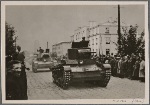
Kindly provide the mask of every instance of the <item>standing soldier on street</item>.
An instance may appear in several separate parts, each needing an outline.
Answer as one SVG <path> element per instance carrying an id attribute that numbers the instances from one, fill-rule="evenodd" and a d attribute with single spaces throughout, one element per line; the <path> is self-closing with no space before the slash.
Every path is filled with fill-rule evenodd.
<path id="1" fill-rule="evenodd" d="M 122 59 L 122 56 L 118 61 L 118 64 L 117 73 L 120 78 L 121 69 Z"/>
<path id="2" fill-rule="evenodd" d="M 125 68 L 125 56 L 122 56 L 121 62 L 120 65 L 120 77 L 123 78 L 124 78 Z"/>
<path id="3" fill-rule="evenodd" d="M 120 57 L 117 57 L 117 55 L 114 60 L 115 60 L 114 71 L 114 76 L 118 76 L 117 75 L 118 64 Z"/>
<path id="4" fill-rule="evenodd" d="M 145 82 L 145 60 L 144 56 L 142 56 L 142 60 L 140 64 L 139 76 L 141 81 L 144 82 Z"/>
<path id="5" fill-rule="evenodd" d="M 20 77 L 21 77 L 19 83 L 20 81 L 21 88 L 22 92 L 21 90 L 22 94 L 22 99 L 27 100 L 28 99 L 27 92 L 27 81 L 25 67 L 26 69 L 24 59 L 25 59 L 24 52 L 21 52 L 21 47 L 19 46 L 17 46 L 18 53 L 17 60 L 21 62 L 22 66 Z"/>
<path id="6" fill-rule="evenodd" d="M 115 64 L 116 62 L 115 57 L 111 57 L 110 64 L 111 64 L 111 68 L 112 76 L 115 76 Z"/>
<path id="7" fill-rule="evenodd" d="M 136 60 L 134 53 L 133 55 L 132 53 L 129 61 L 129 71 L 128 69 L 129 73 L 129 77 L 127 78 L 132 79 L 133 71 L 134 71 L 134 67 Z"/>
<path id="8" fill-rule="evenodd" d="M 136 60 L 133 73 L 132 78 L 132 79 L 136 79 L 136 81 L 139 77 L 139 73 L 140 65 L 140 57 L 138 56 L 136 56 Z"/>

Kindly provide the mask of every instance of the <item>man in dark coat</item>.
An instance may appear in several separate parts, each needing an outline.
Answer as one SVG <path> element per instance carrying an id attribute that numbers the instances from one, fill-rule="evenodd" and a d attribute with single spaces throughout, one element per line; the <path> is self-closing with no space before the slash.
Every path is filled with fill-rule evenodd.
<path id="1" fill-rule="evenodd" d="M 24 63 L 25 55 L 24 57 L 24 52 L 21 52 L 21 47 L 19 46 L 17 46 L 18 53 L 17 57 L 17 61 L 18 60 L 23 63 Z"/>
<path id="2" fill-rule="evenodd" d="M 115 71 L 115 67 L 116 61 L 115 57 L 111 57 L 110 63 L 111 67 L 111 71 L 113 77 L 114 76 L 116 75 Z"/>
<path id="3" fill-rule="evenodd" d="M 18 53 L 17 60 L 19 60 L 21 62 L 22 66 L 20 77 L 20 82 L 19 82 L 21 86 L 21 91 L 22 89 L 21 93 L 22 91 L 22 95 L 21 99 L 26 100 L 28 99 L 27 94 L 27 81 L 25 67 L 26 69 L 25 65 L 25 61 L 24 63 L 25 57 L 23 52 L 21 52 L 21 47 L 19 46 L 17 46 Z"/>

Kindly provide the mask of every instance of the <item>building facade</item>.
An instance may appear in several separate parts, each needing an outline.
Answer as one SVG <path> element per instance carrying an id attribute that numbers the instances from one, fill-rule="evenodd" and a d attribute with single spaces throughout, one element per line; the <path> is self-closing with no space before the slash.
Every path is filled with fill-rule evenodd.
<path id="1" fill-rule="evenodd" d="M 117 44 L 116 46 L 118 39 L 118 25 L 117 21 L 108 21 L 108 22 L 101 24 L 99 24 L 95 26 L 90 28 L 89 31 L 90 31 L 89 34 L 90 32 L 88 39 L 89 37 L 89 46 L 94 53 L 95 51 L 97 55 L 101 54 L 106 55 L 108 54 L 115 55 L 117 54 Z M 120 26 L 121 32 L 122 34 L 129 29 L 129 25 L 127 25 L 123 23 L 121 23 L 121 28 Z"/>
<path id="2" fill-rule="evenodd" d="M 85 27 L 77 27 L 79 28 L 75 30 L 73 35 L 71 37 L 71 42 L 77 42 L 82 41 L 82 37 L 85 37 L 85 40 L 88 40 L 89 31 L 89 27 L 87 26 L 83 26 Z"/>
<path id="3" fill-rule="evenodd" d="M 106 54 L 116 55 L 117 53 L 117 44 L 116 46 L 118 39 L 118 25 L 117 21 L 109 21 L 102 24 L 100 24 L 96 25 L 94 21 L 91 21 L 89 27 L 84 28 L 85 31 L 86 29 L 86 34 L 84 35 L 81 34 L 82 30 L 83 32 L 82 28 L 78 29 L 78 31 L 76 30 L 74 35 L 70 37 L 72 38 L 71 41 L 81 41 L 83 36 L 84 37 L 87 39 L 85 40 L 89 40 L 89 47 L 90 47 L 92 52 L 97 52 L 94 54 L 100 55 L 98 54 L 108 55 Z M 121 31 L 122 35 L 126 30 L 127 32 L 130 26 L 125 24 L 126 23 L 121 23 Z"/>
<path id="4" fill-rule="evenodd" d="M 71 49 L 71 42 L 60 42 L 62 43 L 54 44 L 52 47 L 52 53 L 58 54 L 57 55 L 57 57 L 62 57 L 67 55 L 67 52 L 70 47 Z"/>

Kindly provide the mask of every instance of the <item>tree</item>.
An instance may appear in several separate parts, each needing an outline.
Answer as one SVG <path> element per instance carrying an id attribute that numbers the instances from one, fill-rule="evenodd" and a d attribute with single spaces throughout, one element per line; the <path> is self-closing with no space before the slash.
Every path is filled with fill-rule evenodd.
<path id="1" fill-rule="evenodd" d="M 145 53 L 144 54 L 145 50 L 145 44 L 144 37 L 144 33 L 143 31 L 138 39 L 137 36 L 137 30 L 138 26 L 136 25 L 134 26 L 130 26 L 130 27 L 129 31 L 125 30 L 123 30 L 124 32 L 124 34 L 121 34 L 120 41 L 120 46 L 117 42 L 118 53 L 120 53 L 122 55 L 131 55 L 132 53 L 136 54 L 138 53 L 142 53 L 143 56 Z"/>
<path id="2" fill-rule="evenodd" d="M 113 42 L 117 47 L 116 50 L 118 50 L 118 54 L 121 55 L 119 54 L 124 55 L 128 54 L 127 53 L 127 45 L 128 47 L 127 38 L 128 34 L 127 27 L 122 27 L 123 31 L 123 33 L 120 33 L 119 37 L 118 35 L 118 39 L 117 43 Z"/>
<path id="3" fill-rule="evenodd" d="M 136 44 L 137 48 L 136 53 L 142 53 L 140 54 L 145 55 L 145 42 L 144 37 L 145 33 L 143 31 L 137 40 Z"/>
<path id="4" fill-rule="evenodd" d="M 6 64 L 15 57 L 16 51 L 16 46 L 15 45 L 16 41 L 15 37 L 16 39 L 15 35 L 15 31 L 14 27 L 9 24 L 6 22 L 5 25 L 5 32 L 6 36 L 5 34 L 6 38 Z"/>
<path id="5" fill-rule="evenodd" d="M 136 50 L 137 50 L 136 39 L 137 33 L 137 29 L 138 27 L 137 26 L 133 27 L 135 26 L 130 26 L 129 32 L 127 36 L 127 47 L 126 51 L 127 49 L 127 54 L 130 55 L 133 53 L 135 54 Z"/>

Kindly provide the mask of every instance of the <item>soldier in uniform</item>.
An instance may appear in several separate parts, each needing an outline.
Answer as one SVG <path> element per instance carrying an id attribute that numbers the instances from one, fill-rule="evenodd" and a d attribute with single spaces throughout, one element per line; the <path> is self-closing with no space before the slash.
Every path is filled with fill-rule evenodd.
<path id="1" fill-rule="evenodd" d="M 21 62 L 22 66 L 20 77 L 21 77 L 19 83 L 20 81 L 22 95 L 21 99 L 26 100 L 28 99 L 27 94 L 27 81 L 25 67 L 26 69 L 25 64 L 24 60 L 25 58 L 24 52 L 21 52 L 21 47 L 19 46 L 17 46 L 18 53 L 17 60 Z"/>
<path id="2" fill-rule="evenodd" d="M 140 64 L 139 75 L 140 80 L 143 82 L 145 82 L 145 59 L 143 55 L 141 58 L 142 60 Z"/>
<path id="3" fill-rule="evenodd" d="M 111 57 L 110 63 L 111 67 L 112 76 L 115 76 L 115 65 L 116 61 L 115 57 Z"/>

